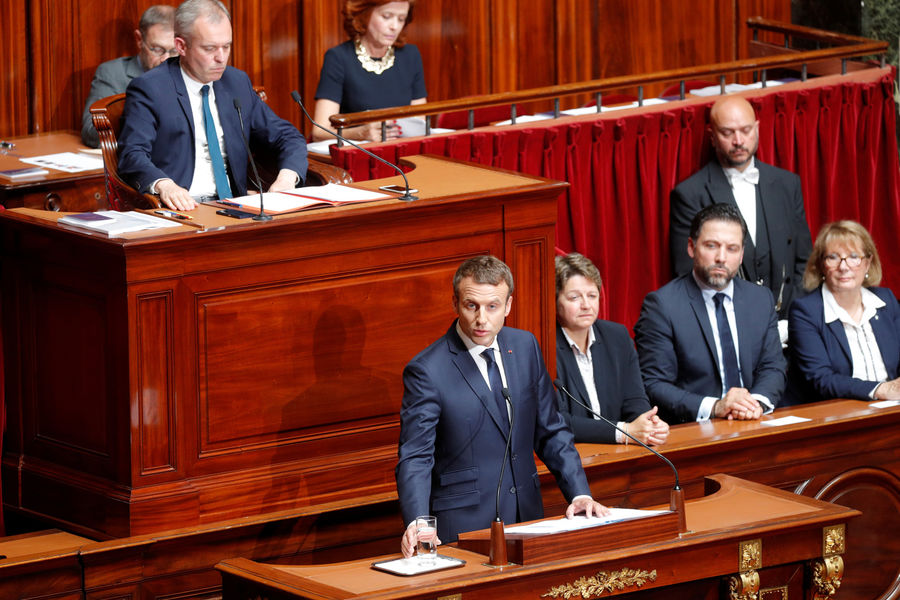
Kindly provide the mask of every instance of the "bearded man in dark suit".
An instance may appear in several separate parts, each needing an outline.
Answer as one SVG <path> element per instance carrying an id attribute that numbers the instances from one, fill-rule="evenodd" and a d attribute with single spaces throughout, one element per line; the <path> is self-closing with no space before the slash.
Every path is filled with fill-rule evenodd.
<path id="1" fill-rule="evenodd" d="M 720 202 L 738 207 L 749 229 L 744 242 L 744 255 L 739 276 L 769 289 L 773 293 L 782 343 L 787 341 L 787 309 L 793 299 L 803 294 L 802 277 L 812 247 L 810 231 L 806 218 L 799 176 L 790 172 L 764 163 L 755 158 L 759 140 L 759 122 L 750 103 L 741 96 L 726 96 L 715 103 L 710 112 L 709 133 L 716 157 L 696 173 L 675 187 L 670 196 L 670 254 L 674 275 L 679 276 L 691 271 L 692 261 L 686 252 L 690 223 L 700 209 Z"/>

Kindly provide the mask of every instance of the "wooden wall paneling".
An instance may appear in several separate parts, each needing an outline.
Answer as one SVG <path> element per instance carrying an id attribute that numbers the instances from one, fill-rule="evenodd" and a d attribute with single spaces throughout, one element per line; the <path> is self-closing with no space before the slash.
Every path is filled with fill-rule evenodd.
<path id="1" fill-rule="evenodd" d="M 300 4 L 294 0 L 268 0 L 264 2 L 233 2 L 231 7 L 234 32 L 234 49 L 233 64 L 238 68 L 247 72 L 254 85 L 264 85 L 268 97 L 267 102 L 276 114 L 290 121 L 303 130 L 302 114 L 289 95 L 294 88 L 302 91 L 301 41 Z"/>
<path id="2" fill-rule="evenodd" d="M 728 60 L 733 59 L 733 10 L 730 2 L 720 2 L 716 0 L 701 0 L 690 4 L 652 0 L 598 0 L 600 28 L 596 59 L 599 66 L 596 77 L 611 77 Z M 657 95 L 667 85 L 659 84 L 646 87 L 645 98 Z M 636 94 L 637 90 L 623 91 Z"/>
<path id="3" fill-rule="evenodd" d="M 297 88 L 310 114 L 314 112 L 315 96 L 325 52 L 330 48 L 339 44 L 346 40 L 346 35 L 343 29 L 340 3 L 334 0 L 304 0 L 300 4 L 299 22 L 300 36 L 297 50 L 301 52 Z M 312 126 L 307 122 L 298 128 L 308 135 Z"/>
<path id="4" fill-rule="evenodd" d="M 423 58 L 427 92 L 429 100 L 442 100 L 497 91 L 491 80 L 492 74 L 496 72 L 492 61 L 499 55 L 505 54 L 505 48 L 496 48 L 496 32 L 492 30 L 492 12 L 497 4 L 505 4 L 506 0 L 491 3 L 487 0 L 422 0 L 417 4 L 415 18 L 409 27 L 408 40 L 418 46 Z"/>
<path id="5" fill-rule="evenodd" d="M 3 73 L 0 77 L 0 137 L 5 138 L 28 134 L 29 120 L 29 77 L 28 45 L 29 31 L 27 25 L 27 0 L 8 0 L 0 4 L 0 64 L 4 65 Z"/>

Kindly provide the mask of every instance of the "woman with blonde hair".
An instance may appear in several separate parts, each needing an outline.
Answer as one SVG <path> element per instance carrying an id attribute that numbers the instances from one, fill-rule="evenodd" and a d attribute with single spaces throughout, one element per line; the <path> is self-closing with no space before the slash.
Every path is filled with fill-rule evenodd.
<path id="1" fill-rule="evenodd" d="M 347 0 L 344 5 L 344 28 L 351 40 L 326 51 L 316 94 L 315 119 L 325 127 L 329 127 L 329 119 L 333 114 L 358 112 L 427 102 L 421 55 L 415 45 L 404 43 L 405 28 L 412 20 L 416 1 Z M 344 130 L 343 135 L 347 138 L 376 141 L 381 140 L 381 122 L 374 122 Z M 311 131 L 313 140 L 331 139 L 325 131 L 315 128 Z M 395 124 L 388 124 L 387 139 L 398 137 L 399 132 Z"/>
<path id="2" fill-rule="evenodd" d="M 857 222 L 845 220 L 826 224 L 818 234 L 804 274 L 804 287 L 813 292 L 792 302 L 789 314 L 789 348 L 791 359 L 786 403 L 795 404 L 833 398 L 874 399 L 900 399 L 900 305 L 890 289 L 878 286 L 882 277 L 881 265 L 877 250 L 869 232 Z"/>

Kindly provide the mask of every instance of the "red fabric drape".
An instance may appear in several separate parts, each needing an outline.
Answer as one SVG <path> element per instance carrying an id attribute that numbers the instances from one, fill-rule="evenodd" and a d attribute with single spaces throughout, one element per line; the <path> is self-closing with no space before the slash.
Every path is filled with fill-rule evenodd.
<path id="1" fill-rule="evenodd" d="M 559 198 L 556 246 L 563 251 L 579 251 L 595 261 L 604 279 L 605 317 L 631 327 L 637 319 L 644 296 L 670 279 L 668 248 L 669 193 L 674 186 L 701 167 L 711 156 L 706 125 L 711 100 L 681 103 L 660 109 L 533 123 L 526 128 L 497 128 L 462 132 L 428 140 L 401 140 L 369 147 L 389 160 L 418 153 L 432 153 L 570 182 L 570 188 Z M 886 285 L 896 287 L 900 282 L 900 177 L 896 139 L 896 117 L 892 94 L 893 76 L 888 69 L 875 69 L 844 76 L 834 76 L 747 94 L 760 119 L 759 159 L 797 173 L 801 177 L 808 220 L 814 237 L 823 223 L 843 217 L 858 220 L 872 232 L 882 257 Z M 356 149 L 332 147 L 332 160 L 358 180 L 391 174 Z"/>

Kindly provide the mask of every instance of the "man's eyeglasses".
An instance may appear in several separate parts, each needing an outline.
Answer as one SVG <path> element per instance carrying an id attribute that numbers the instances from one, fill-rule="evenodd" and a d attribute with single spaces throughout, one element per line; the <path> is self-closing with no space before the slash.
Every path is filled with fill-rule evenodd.
<path id="1" fill-rule="evenodd" d="M 161 56 L 168 55 L 169 57 L 173 57 L 178 55 L 178 51 L 175 47 L 168 49 L 157 46 L 150 46 L 142 41 L 141 43 L 143 47 L 156 56 Z"/>
<path id="2" fill-rule="evenodd" d="M 850 255 L 844 256 L 840 256 L 836 254 L 831 254 L 824 256 L 824 265 L 830 268 L 837 268 L 843 260 L 847 265 L 850 268 L 856 268 L 860 266 L 864 258 L 868 258 L 867 256 L 859 255 L 855 253 L 851 253 Z"/>

